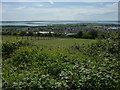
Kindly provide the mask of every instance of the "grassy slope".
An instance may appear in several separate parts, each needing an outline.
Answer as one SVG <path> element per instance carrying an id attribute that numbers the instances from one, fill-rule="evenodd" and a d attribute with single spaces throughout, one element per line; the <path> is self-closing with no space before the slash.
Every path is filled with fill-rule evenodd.
<path id="1" fill-rule="evenodd" d="M 21 61 L 21 63 L 19 67 L 10 64 L 7 65 L 8 62 L 6 62 L 6 65 L 4 71 L 6 76 L 4 76 L 5 78 L 4 79 L 7 79 L 8 78 L 8 80 L 6 80 L 9 84 L 8 85 L 11 85 L 11 87 L 14 85 L 15 88 L 15 85 L 19 85 L 18 87 L 20 88 L 20 86 L 19 83 L 16 84 L 16 82 L 17 80 L 20 80 L 20 82 L 22 82 L 22 85 L 24 89 L 24 86 L 26 87 L 26 84 L 23 83 L 27 83 L 28 85 L 33 86 L 35 87 L 36 83 L 39 83 L 40 82 L 40 85 L 43 85 L 44 86 L 44 82 L 43 79 L 41 78 L 42 76 L 39 77 L 37 76 L 35 78 L 31 79 L 29 76 L 34 75 L 37 72 L 38 74 L 37 75 L 44 75 L 45 73 L 48 73 L 50 75 L 50 77 L 45 77 L 45 79 L 44 79 L 46 81 L 47 78 L 49 81 L 45 82 L 45 86 L 48 86 L 47 88 L 49 88 L 57 83 L 56 82 L 59 83 L 62 85 L 62 83 L 61 82 L 64 82 L 64 84 L 66 85 L 65 83 L 68 82 L 70 83 L 70 85 L 68 84 L 70 88 L 79 87 L 79 85 L 83 85 L 84 87 L 81 88 L 88 88 L 88 86 L 91 88 L 92 88 L 91 90 L 94 88 L 99 89 L 100 88 L 107 88 L 106 90 L 109 88 L 110 85 L 110 88 L 113 88 L 115 86 L 115 88 L 119 88 L 118 84 L 118 72 L 113 69 L 111 69 L 111 65 L 112 67 L 118 67 L 117 63 L 116 62 L 118 60 L 117 58 L 113 57 L 115 55 L 113 50 L 113 56 L 112 56 L 111 52 L 108 49 L 110 49 L 111 47 L 113 47 L 112 49 L 118 49 L 112 46 L 114 43 L 111 44 L 111 42 L 110 43 L 111 45 L 108 46 L 106 44 L 100 44 L 101 45 L 101 47 L 96 44 L 95 46 L 92 46 L 90 49 L 88 48 L 88 52 L 84 51 L 86 48 L 84 48 L 83 52 L 82 50 L 79 51 L 74 53 L 73 51 L 75 51 L 76 49 L 74 49 L 75 43 L 77 45 L 85 44 L 87 46 L 89 44 L 98 40 L 92 40 L 92 39 L 55 38 L 51 40 L 30 40 L 31 39 L 31 36 L 28 41 L 32 43 L 28 48 L 25 47 L 23 47 L 16 51 L 15 53 L 11 59 L 8 59 L 8 60 L 15 60 L 16 62 Z M 3 36 L 3 42 L 6 42 L 6 41 L 15 41 L 16 40 L 16 37 L 15 36 Z M 34 83 L 29 83 L 25 81 L 22 81 L 24 79 L 25 76 L 26 78 L 29 78 L 30 82 L 32 80 L 32 82 L 34 81 Z M 9 79 L 7 72 L 9 72 L 9 71 L 12 73 L 10 76 L 10 77 L 16 77 L 17 78 Z M 41 81 L 38 80 L 37 82 L 35 78 L 41 78 L 42 81 L 43 81 L 43 83 L 41 84 Z M 40 48 L 35 48 L 32 45 L 45 48 L 45 49 L 42 49 L 42 50 Z M 34 65 L 34 68 L 33 67 L 28 67 L 27 69 L 26 65 Z M 51 82 L 52 80 L 55 80 L 55 84 L 51 84 Z M 26 63 L 24 60 L 29 60 L 30 63 Z M 69 51 L 66 51 L 67 50 L 67 48 L 70 48 L 70 46 L 72 46 L 72 48 L 71 49 L 68 49 Z M 13 67 L 13 69 L 9 70 L 9 67 L 8 66 Z M 74 81 L 77 83 L 76 86 L 74 86 L 76 84 L 72 83 Z M 14 68 L 17 68 L 18 70 L 14 71 Z M 23 40 L 26 40 L 26 37 L 23 38 Z M 58 49 L 57 47 L 63 48 L 62 49 Z M 71 77 L 76 76 L 76 78 L 71 78 Z M 18 40 L 22 39 L 20 36 Z M 80 77 L 77 77 L 78 75 L 82 75 Z M 57 73 L 58 71 L 62 71 L 62 72 Z M 21 69 L 21 65 L 24 69 Z M 58 75 L 59 77 L 56 77 L 56 75 Z M 24 77 L 21 77 L 22 74 Z M 61 75 L 63 75 L 62 78 L 61 78 Z M 93 54 L 93 52 L 97 52 Z M 64 78 L 65 80 L 61 79 Z M 66 86 L 63 87 L 67 88 Z M 85 56 L 84 53 L 86 53 Z M 13 74 L 13 72 L 16 74 Z M 28 74 L 28 72 L 31 72 Z M 67 77 L 68 79 L 65 79 Z M 113 79 L 116 78 L 116 80 Z M 13 81 L 12 84 L 11 81 Z M 46 87 L 43 87 L 43 88 L 46 88 Z M 39 49 L 41 50 L 40 52 Z M 111 60 L 113 59 L 114 61 Z M 33 61 L 35 60 L 36 62 Z M 88 83 L 85 82 L 87 81 Z M 104 48 L 103 46 L 105 46 Z M 105 50 L 107 50 L 107 52 Z M 31 56 L 33 56 L 33 58 Z M 62 72 L 64 72 L 64 74 Z M 49 80 L 48 78 L 50 78 Z M 37 84 L 39 86 L 39 84 Z M 8 89 L 9 87 L 7 87 Z M 108 48 L 108 49 L 105 48 Z M 38 52 L 37 49 L 38 49 Z M 27 57 L 26 57 L 27 54 Z M 25 67 L 24 64 L 25 64 Z M 66 71 L 63 71 L 66 70 Z M 72 74 L 69 74 L 72 73 Z M 29 75 L 29 76 L 26 75 Z M 50 84 L 49 81 L 50 81 Z M 79 84 L 80 81 L 80 84 Z M 113 85 L 116 84 L 116 85 Z M 81 49 L 81 47 L 80 48 Z M 5 85 L 5 83 L 4 84 Z"/>

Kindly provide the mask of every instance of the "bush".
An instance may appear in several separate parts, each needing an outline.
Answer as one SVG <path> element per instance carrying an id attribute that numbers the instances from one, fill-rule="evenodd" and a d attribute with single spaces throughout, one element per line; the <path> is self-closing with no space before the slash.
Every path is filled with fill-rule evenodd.
<path id="1" fill-rule="evenodd" d="M 76 36 L 76 37 L 81 38 L 83 37 L 83 32 L 81 31 L 79 31 Z"/>
<path id="2" fill-rule="evenodd" d="M 30 44 L 26 41 L 19 41 L 15 42 L 7 41 L 9 42 L 4 42 L 2 45 L 2 54 L 3 58 L 8 58 L 10 55 L 11 54 L 17 49 L 22 46 L 26 46 Z"/>

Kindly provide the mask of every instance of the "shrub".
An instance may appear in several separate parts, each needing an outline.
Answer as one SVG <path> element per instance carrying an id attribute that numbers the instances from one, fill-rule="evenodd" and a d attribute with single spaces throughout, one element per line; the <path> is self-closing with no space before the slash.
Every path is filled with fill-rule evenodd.
<path id="1" fill-rule="evenodd" d="M 17 49 L 22 46 L 26 46 L 30 44 L 26 41 L 21 41 L 13 42 L 9 41 L 7 42 L 3 42 L 2 47 L 2 54 L 3 58 L 5 58 L 9 57 L 11 53 L 12 53 Z"/>

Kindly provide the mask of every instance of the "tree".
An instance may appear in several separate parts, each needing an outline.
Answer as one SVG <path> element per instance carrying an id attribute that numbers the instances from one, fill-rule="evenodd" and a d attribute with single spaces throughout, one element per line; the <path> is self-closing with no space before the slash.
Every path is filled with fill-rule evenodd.
<path id="1" fill-rule="evenodd" d="M 26 35 L 26 31 L 22 31 L 18 34 L 21 36 L 25 36 Z"/>
<path id="2" fill-rule="evenodd" d="M 94 39 L 97 38 L 98 34 L 98 32 L 94 30 L 91 30 L 89 33 L 89 37 L 90 39 Z"/>
<path id="3" fill-rule="evenodd" d="M 78 39 L 79 38 L 82 38 L 83 36 L 83 32 L 81 31 L 80 30 L 77 34 Z"/>
<path id="4" fill-rule="evenodd" d="M 33 32 L 31 31 L 29 31 L 27 35 L 29 36 L 33 36 Z"/>

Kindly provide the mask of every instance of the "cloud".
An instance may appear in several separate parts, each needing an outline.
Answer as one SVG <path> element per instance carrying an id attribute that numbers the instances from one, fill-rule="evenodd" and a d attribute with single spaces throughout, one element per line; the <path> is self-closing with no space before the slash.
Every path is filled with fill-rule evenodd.
<path id="1" fill-rule="evenodd" d="M 42 4 L 38 4 L 35 6 L 41 7 L 45 5 Z"/>
<path id="2" fill-rule="evenodd" d="M 21 10 L 27 8 L 25 7 L 18 7 L 14 9 L 18 10 Z"/>
<path id="3" fill-rule="evenodd" d="M 110 8 L 117 7 L 118 7 L 118 3 L 114 3 L 110 4 L 106 4 L 107 7 L 112 7 Z"/>
<path id="4" fill-rule="evenodd" d="M 22 20 L 116 20 L 117 16 L 117 9 L 115 3 L 107 3 L 102 5 L 104 6 L 95 5 L 91 4 L 87 5 L 89 4 L 82 6 L 77 6 L 73 5 L 57 7 L 54 6 L 56 3 L 53 4 L 54 7 L 50 8 L 42 7 L 43 5 L 43 3 L 37 4 L 38 3 L 34 4 L 33 5 L 33 6 L 28 7 L 24 5 L 22 6 L 24 7 L 17 7 L 19 6 L 11 7 L 6 7 L 6 9 L 4 8 L 6 12 L 4 13 L 3 18 L 8 19 L 19 20 L 17 19 Z M 34 7 L 36 6 L 39 6 L 39 8 Z M 61 2 L 60 4 L 62 4 Z M 44 5 L 46 5 L 45 3 Z"/>
<path id="5" fill-rule="evenodd" d="M 118 2 L 120 0 L 2 0 L 2 2 L 51 2 L 52 5 L 53 1 L 56 2 Z"/>
<path id="6" fill-rule="evenodd" d="M 55 3 L 51 0 L 49 0 L 50 4 L 54 4 Z"/>

